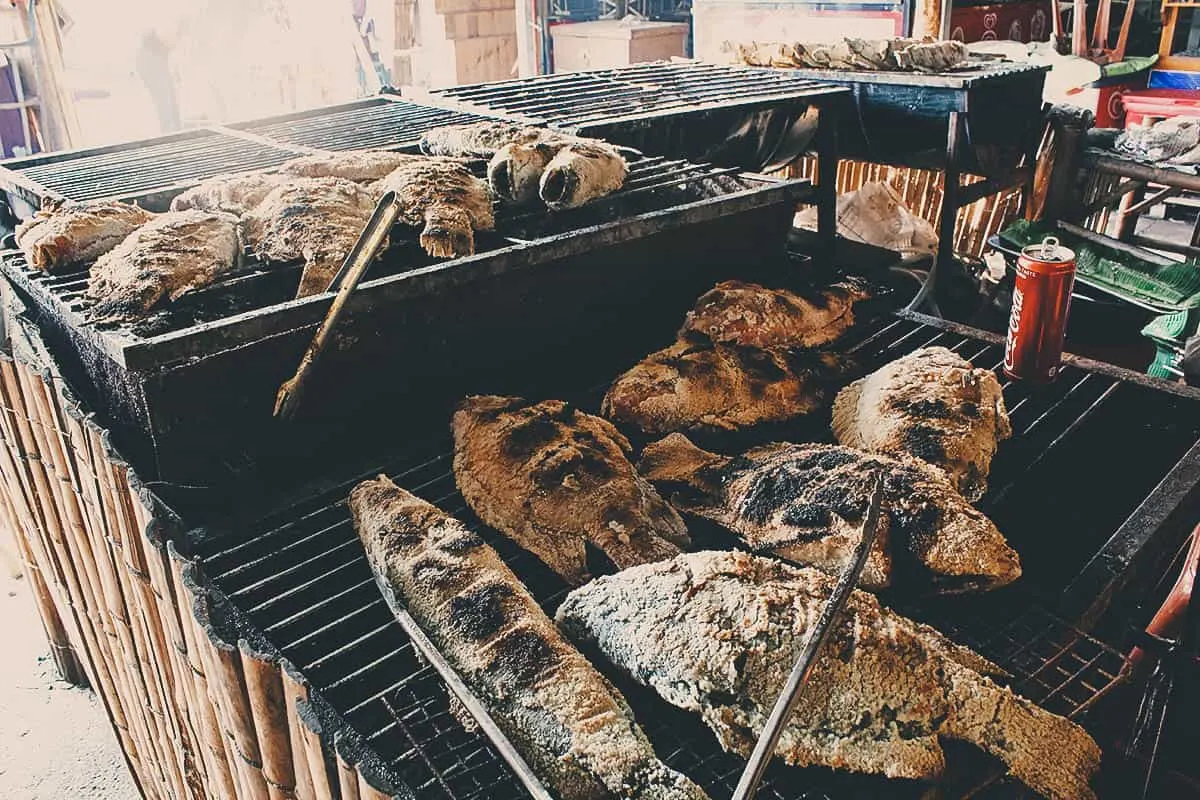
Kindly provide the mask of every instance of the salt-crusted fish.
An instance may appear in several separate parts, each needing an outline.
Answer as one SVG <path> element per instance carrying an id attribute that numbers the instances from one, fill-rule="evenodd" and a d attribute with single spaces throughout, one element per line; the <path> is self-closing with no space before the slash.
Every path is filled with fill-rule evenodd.
<path id="1" fill-rule="evenodd" d="M 221 212 L 187 210 L 162 214 L 133 231 L 117 246 L 99 258 L 91 268 L 86 297 L 96 304 L 87 312 L 92 322 L 116 322 L 137 319 L 165 302 L 172 302 L 190 291 L 208 286 L 235 267 L 238 254 L 237 217 Z"/>
<path id="2" fill-rule="evenodd" d="M 860 582 L 865 588 L 880 589 L 894 582 L 918 591 L 957 592 L 990 590 L 1017 580 L 1021 573 L 1019 558 L 993 523 L 955 490 L 942 471 L 910 457 L 892 458 L 827 444 L 772 444 L 755 448 L 734 459 L 700 450 L 680 433 L 646 446 L 638 469 L 680 510 L 710 519 L 741 537 L 755 551 L 838 574 L 844 568 L 861 537 L 861 526 L 876 475 L 883 476 L 883 494 L 877 539 Z"/>
<path id="3" fill-rule="evenodd" d="M 416 160 L 423 160 L 422 156 L 379 150 L 364 150 L 334 153 L 320 153 L 293 159 L 280 166 L 279 171 L 286 175 L 313 178 L 339 178 L 360 183 L 367 183 L 381 180 L 397 168 Z"/>
<path id="4" fill-rule="evenodd" d="M 796 766 L 817 765 L 896 778 L 933 779 L 943 771 L 946 760 L 938 738 L 961 739 L 1000 759 L 1019 781 L 1055 800 L 1092 800 L 1090 780 L 1099 767 L 1100 749 L 1082 728 L 993 683 L 981 673 L 995 670 L 984 658 L 953 644 L 936 631 L 883 608 L 873 595 L 855 590 L 816 663 L 774 754 Z M 725 749 L 748 756 L 836 581 L 814 568 L 797 569 L 773 559 L 732 552 L 701 552 L 604 576 L 570 593 L 557 612 L 557 621 L 572 638 L 597 646 L 614 664 L 672 704 L 701 715 Z"/>
<path id="5" fill-rule="evenodd" d="M 492 231 L 495 226 L 492 195 L 486 182 L 474 176 L 466 166 L 451 159 L 428 157 L 418 157 L 397 167 L 375 186 L 376 192 L 394 191 L 401 206 L 400 221 L 420 230 L 420 244 L 429 255 L 440 258 L 469 256 L 475 253 L 475 231 Z"/>
<path id="6" fill-rule="evenodd" d="M 757 284 L 732 280 L 722 282 L 700 297 L 686 318 L 679 335 L 700 334 L 715 342 L 762 348 L 820 347 L 834 342 L 854 324 L 854 305 L 870 296 L 864 287 L 856 282 L 846 281 L 824 288 L 810 296 L 803 296 L 787 290 L 767 288 Z"/>
<path id="7" fill-rule="evenodd" d="M 56 272 L 94 260 L 115 247 L 137 228 L 153 218 L 153 214 L 134 205 L 113 201 L 98 201 L 87 203 L 73 203 L 67 202 L 49 203 L 33 217 L 18 224 L 15 231 L 16 242 L 32 266 L 47 272 Z"/>
<path id="8" fill-rule="evenodd" d="M 383 592 L 402 604 L 482 702 L 510 740 L 547 786 L 564 800 L 707 800 L 707 795 L 689 779 L 665 766 L 656 756 L 623 696 L 564 638 L 495 551 L 453 518 L 382 477 L 362 483 L 352 491 L 349 504 L 357 531 Z"/>
<path id="9" fill-rule="evenodd" d="M 976 368 L 960 356 L 944 347 L 922 348 L 892 362 L 841 390 L 833 405 L 832 432 L 842 444 L 888 455 L 909 454 L 943 469 L 963 495 L 975 502 L 985 495 L 991 462 L 1000 441 L 1011 437 L 1012 431 L 998 380 L 992 371 Z"/>
<path id="10" fill-rule="evenodd" d="M 670 557 L 690 544 L 684 523 L 630 463 L 631 445 L 610 423 L 555 400 L 533 403 L 514 397 L 478 396 L 465 399 L 452 419 L 455 443 L 454 472 L 459 489 L 470 506 L 482 520 L 537 556 L 568 583 L 579 584 L 588 578 L 587 547 L 600 549 L 618 568 Z"/>
<path id="11" fill-rule="evenodd" d="M 191 209 L 228 212 L 240 215 L 260 204 L 272 190 L 289 178 L 285 176 L 272 173 L 253 172 L 218 176 L 208 179 L 176 196 L 171 202 L 171 210 L 176 211 Z"/>
<path id="12" fill-rule="evenodd" d="M 320 178 L 296 178 L 275 188 L 253 209 L 241 218 L 243 240 L 265 261 L 274 262 L 305 261 L 297 298 L 324 292 L 354 245 L 376 206 L 375 196 L 359 184 L 340 178 L 324 177 Z"/>
<path id="13" fill-rule="evenodd" d="M 679 339 L 669 347 L 651 354 L 615 380 L 603 400 L 602 414 L 619 424 L 632 426 L 645 433 L 736 431 L 762 424 L 790 421 L 828 406 L 848 365 L 845 358 L 835 353 L 805 350 L 763 349 L 710 343 L 700 337 Z"/>

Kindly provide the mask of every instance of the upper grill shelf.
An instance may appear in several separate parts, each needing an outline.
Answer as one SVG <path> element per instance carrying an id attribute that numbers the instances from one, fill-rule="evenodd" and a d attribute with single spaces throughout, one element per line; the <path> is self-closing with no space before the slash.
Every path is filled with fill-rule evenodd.
<path id="1" fill-rule="evenodd" d="M 236 124 L 230 127 L 286 144 L 336 151 L 376 148 L 395 149 L 416 147 L 425 132 L 434 127 L 472 123 L 497 118 L 495 114 L 480 114 L 431 106 L 417 105 L 385 95 L 347 104 Z"/>
<path id="2" fill-rule="evenodd" d="M 432 94 L 474 108 L 517 115 L 553 126 L 586 132 L 592 126 L 728 109 L 780 104 L 785 102 L 805 104 L 845 94 L 845 90 L 795 76 L 783 71 L 709 64 L 655 62 L 605 70 L 556 74 L 492 83 L 470 85 L 434 90 Z"/>
<path id="3" fill-rule="evenodd" d="M 165 210 L 173 197 L 185 189 L 217 174 L 268 169 L 313 150 L 390 149 L 415 149 L 423 133 L 438 126 L 473 122 L 497 117 L 382 96 L 297 113 L 103 147 L 61 152 L 7 161 L 0 164 L 0 187 L 7 191 L 19 217 L 28 216 L 44 199 L 82 201 L 109 199 L 134 201 L 151 210 Z"/>

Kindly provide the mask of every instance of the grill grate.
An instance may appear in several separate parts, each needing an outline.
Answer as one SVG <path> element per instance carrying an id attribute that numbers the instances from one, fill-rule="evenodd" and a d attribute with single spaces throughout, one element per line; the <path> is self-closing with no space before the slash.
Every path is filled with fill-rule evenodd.
<path id="1" fill-rule="evenodd" d="M 395 149 L 416 147 L 424 133 L 433 128 L 446 125 L 467 124 L 497 118 L 462 111 L 417 104 L 385 97 L 376 97 L 343 105 L 269 119 L 238 124 L 231 127 L 287 144 L 337 151 L 377 148 Z"/>
<path id="2" fill-rule="evenodd" d="M 718 65 L 655 62 L 605 70 L 550 75 L 493 83 L 462 86 L 435 90 L 435 95 L 470 106 L 519 116 L 565 128 L 585 128 L 589 125 L 632 116 L 673 114 L 766 102 L 805 101 L 845 91 L 777 70 L 765 70 Z"/>
<path id="3" fill-rule="evenodd" d="M 476 255 L 541 238 L 560 235 L 639 214 L 661 211 L 695 200 L 719 197 L 763 185 L 761 179 L 742 178 L 738 170 L 652 156 L 633 162 L 624 189 L 580 208 L 551 214 L 543 208 L 523 209 L 501 206 L 497 210 L 497 231 L 476 233 Z M 284 269 L 252 260 L 244 268 L 203 289 L 186 294 L 168 308 L 112 333 L 100 333 L 120 341 L 145 341 L 291 300 L 300 274 L 296 263 Z M 20 251 L 11 251 L 0 258 L 2 269 L 35 297 L 81 325 L 91 304 L 85 297 L 89 268 L 49 275 L 29 265 Z M 447 262 L 427 255 L 418 245 L 414 230 L 409 237 L 397 232 L 387 255 L 371 268 L 370 281 Z"/>
<path id="4" fill-rule="evenodd" d="M 299 155 L 301 151 L 286 146 L 244 138 L 213 130 L 201 130 L 163 139 L 104 148 L 55 154 L 5 162 L 0 178 L 18 190 L 23 188 L 38 196 L 83 201 L 112 198 L 135 199 L 144 194 L 179 187 L 223 173 L 271 168 Z"/>
<path id="5" fill-rule="evenodd" d="M 374 469 L 241 529 L 238 537 L 202 536 L 199 553 L 205 572 L 307 678 L 341 715 L 421 797 L 506 799 L 526 796 L 483 735 L 466 731 L 451 717 L 444 687 L 432 668 L 424 666 L 381 598 L 350 522 L 344 498 L 358 479 L 381 472 L 464 521 L 494 547 L 550 613 L 560 602 L 567 588 L 537 560 L 480 523 L 458 495 L 450 469 L 451 455 L 443 454 L 420 463 L 396 463 Z M 1064 544 L 1058 519 L 1052 515 L 1026 529 L 1001 525 L 1030 568 L 1022 584 L 982 596 L 957 597 L 951 602 L 892 601 L 902 611 L 935 625 L 1012 672 L 1014 688 L 1060 715 L 1078 713 L 1112 683 L 1124 660 L 1116 650 L 1076 630 L 1048 610 L 1038 596 L 1061 589 L 1086 553 L 1067 558 L 1036 545 L 1039 540 Z M 1044 391 L 1006 382 L 1004 392 L 1013 420 L 1015 440 L 1004 445 L 992 471 L 996 483 L 983 504 L 995 520 L 1020 519 L 1019 506 L 1043 507 L 1049 497 L 1067 505 L 1089 496 L 1086 481 L 1057 486 L 1046 482 L 1043 470 L 1058 469 L 1063 454 L 1076 459 L 1078 443 L 1095 438 L 1094 425 L 1108 426 L 1125 388 L 1118 380 L 1069 365 L 1061 381 Z M 730 796 L 744 762 L 721 752 L 710 732 L 693 716 L 665 704 L 656 695 L 599 664 L 629 700 L 661 759 L 698 781 L 714 797 Z M 946 345 L 983 368 L 998 368 L 1003 356 L 1000 346 L 907 317 L 869 325 L 850 337 L 865 370 L 926 345 Z M 777 800 L 838 800 L 879 796 L 883 782 L 876 778 L 774 765 L 768 773 L 760 796 Z M 1183 455 L 1159 441 L 1153 425 L 1127 425 L 1146 446 L 1113 450 L 1127 473 L 1144 470 L 1154 482 Z M 1105 503 L 1091 541 L 1080 537 L 1066 543 L 1068 550 L 1097 549 L 1140 501 L 1125 491 L 1118 504 Z M 1110 459 L 1076 464 L 1085 479 L 1111 471 Z M 917 797 L 922 787 L 897 781 L 887 784 L 888 796 Z M 693 524 L 697 547 L 721 546 L 715 532 Z M 987 797 L 1023 796 L 1021 788 L 1006 782 L 991 786 Z M 972 752 L 953 763 L 974 763 L 981 774 L 995 776 Z M 1158 420 L 1173 438 L 1184 433 L 1174 419 Z M 1200 436 L 1194 414 L 1182 448 Z M 597 397 L 592 392 L 579 405 L 594 409 Z"/>
<path id="6" fill-rule="evenodd" d="M 174 195 L 199 181 L 219 174 L 273 168 L 296 156 L 318 149 L 339 151 L 374 148 L 414 149 L 424 131 L 443 125 L 469 123 L 498 117 L 378 96 L 349 103 L 222 127 L 206 128 L 149 140 L 7 161 L 0 168 L 0 184 L 36 208 L 44 198 L 83 201 L 106 199 L 136 200 L 152 210 L 164 210 Z"/>

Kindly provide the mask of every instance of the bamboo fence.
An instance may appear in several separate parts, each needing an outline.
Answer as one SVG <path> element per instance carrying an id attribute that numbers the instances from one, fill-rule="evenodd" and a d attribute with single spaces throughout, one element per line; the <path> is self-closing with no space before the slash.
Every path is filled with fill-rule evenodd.
<path id="1" fill-rule="evenodd" d="M 179 552 L 179 525 L 115 453 L 105 433 L 72 396 L 40 342 L 36 329 L 9 308 L 3 314 L 10 347 L 0 358 L 0 523 L 14 532 L 57 665 L 65 679 L 95 687 L 142 793 L 152 800 L 291 800 L 378 800 L 397 796 L 382 767 L 349 745 L 354 733 L 340 728 L 289 665 L 264 643 L 248 641 L 218 593 L 209 591 L 200 567 Z"/>
<path id="2" fill-rule="evenodd" d="M 860 161 L 843 160 L 838 164 L 837 187 L 839 195 L 856 191 L 867 182 L 883 182 L 892 186 L 899 194 L 910 211 L 929 222 L 936 232 L 940 223 L 944 182 L 943 172 L 894 166 Z M 988 238 L 1000 231 L 1016 218 L 1020 210 L 1021 189 L 1013 188 L 981 199 L 960 209 L 956 221 L 954 251 L 958 255 L 978 258 L 986 251 Z M 813 179 L 816 173 L 816 159 L 810 155 L 785 168 L 786 176 Z M 963 176 L 966 185 L 983 179 L 976 176 Z"/>

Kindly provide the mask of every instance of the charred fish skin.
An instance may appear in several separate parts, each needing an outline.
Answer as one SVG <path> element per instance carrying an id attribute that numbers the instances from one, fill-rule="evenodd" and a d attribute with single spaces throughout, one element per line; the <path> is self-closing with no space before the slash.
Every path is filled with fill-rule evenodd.
<path id="1" fill-rule="evenodd" d="M 465 399 L 453 417 L 455 479 L 462 495 L 481 520 L 539 558 L 567 583 L 578 585 L 589 578 L 588 548 L 600 550 L 617 568 L 672 557 L 691 543 L 682 519 L 637 472 L 630 460 L 632 446 L 608 421 L 585 413 L 562 401 L 551 400 L 535 403 L 516 397 L 476 396 Z"/>
<path id="2" fill-rule="evenodd" d="M 1018 556 L 992 522 L 957 493 L 942 472 L 913 458 L 895 459 L 834 445 L 777 443 L 754 448 L 734 459 L 704 451 L 678 433 L 646 446 L 638 469 L 679 509 L 711 520 L 741 537 L 752 550 L 836 574 L 845 566 L 861 536 L 861 526 L 875 475 L 882 474 L 885 483 L 879 530 L 859 585 L 875 591 L 892 585 L 896 574 L 904 575 L 905 588 L 946 594 L 992 590 L 1013 582 L 1022 574 Z"/>
<path id="3" fill-rule="evenodd" d="M 916 350 L 842 389 L 834 403 L 832 429 L 839 443 L 886 455 L 909 454 L 944 470 L 966 498 L 975 503 L 985 495 L 991 462 L 1001 442 L 1013 434 L 999 383 L 993 372 L 978 368 L 945 347 L 929 347 Z"/>
<path id="4" fill-rule="evenodd" d="M 662 800 L 708 800 L 702 789 L 658 759 L 624 699 L 559 632 L 496 552 L 459 522 L 381 476 L 352 490 L 349 507 L 373 571 L 385 594 L 394 594 L 480 699 L 531 767 L 563 800 L 596 800 L 607 798 Z"/>
<path id="5" fill-rule="evenodd" d="M 796 766 L 818 765 L 897 778 L 932 779 L 943 771 L 945 759 L 938 737 L 962 739 L 1001 759 L 1017 779 L 1054 800 L 1092 800 L 1095 796 L 1089 784 L 1099 766 L 1100 750 L 1085 730 L 1000 687 L 973 669 L 984 660 L 884 607 L 870 594 L 855 590 L 813 670 L 775 754 Z M 560 627 L 573 639 L 593 645 L 633 679 L 656 690 L 668 703 L 700 714 L 725 749 L 744 755 L 751 751 L 803 645 L 832 590 L 835 579 L 815 569 L 799 569 L 772 559 L 736 552 L 701 552 L 604 576 L 570 592 L 555 615 Z"/>
<path id="6" fill-rule="evenodd" d="M 700 297 L 687 316 L 679 336 L 701 335 L 717 343 L 763 348 L 815 348 L 832 344 L 854 324 L 854 305 L 870 296 L 864 285 L 854 281 L 843 281 L 806 297 L 784 289 L 772 289 L 757 284 L 731 280 L 720 283 Z"/>
<path id="7" fill-rule="evenodd" d="M 64 271 L 96 259 L 113 249 L 137 228 L 154 218 L 154 214 L 135 205 L 114 201 L 99 201 L 88 203 L 64 202 L 47 202 L 33 217 L 19 223 L 15 230 L 16 243 L 33 267 L 49 273 Z"/>
<path id="8" fill-rule="evenodd" d="M 704 433 L 741 431 L 761 424 L 788 422 L 825 408 L 832 402 L 834 390 L 851 367 L 851 361 L 835 352 L 771 349 L 714 344 L 694 334 L 650 355 L 615 380 L 603 400 L 602 415 L 649 435 L 664 435 L 674 432 Z"/>
<path id="9" fill-rule="evenodd" d="M 130 233 L 119 245 L 99 258 L 92 267 L 86 297 L 95 303 L 88 313 L 89 322 L 99 324 L 134 321 L 165 302 L 173 302 L 188 292 L 211 284 L 236 266 L 239 248 L 236 216 L 221 212 L 188 210 L 163 214 Z"/>

